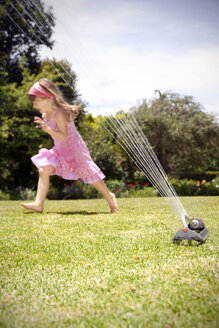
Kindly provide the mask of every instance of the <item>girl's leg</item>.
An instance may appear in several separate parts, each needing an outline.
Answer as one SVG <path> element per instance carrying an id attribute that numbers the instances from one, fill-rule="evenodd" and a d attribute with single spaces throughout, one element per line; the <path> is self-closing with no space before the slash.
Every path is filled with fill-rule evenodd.
<path id="1" fill-rule="evenodd" d="M 109 191 L 107 187 L 104 182 L 104 181 L 101 180 L 94 183 L 92 183 L 92 187 L 93 186 L 104 196 L 108 203 L 110 207 L 111 213 L 117 212 L 118 211 L 118 207 L 115 195 Z"/>
<path id="2" fill-rule="evenodd" d="M 37 212 L 43 212 L 44 207 L 44 203 L 49 187 L 49 182 L 50 176 L 55 170 L 55 168 L 53 166 L 49 165 L 48 166 L 44 166 L 39 169 L 39 177 L 37 189 L 37 193 L 35 202 L 29 203 L 21 203 L 21 206 L 27 209 L 33 210 Z"/>

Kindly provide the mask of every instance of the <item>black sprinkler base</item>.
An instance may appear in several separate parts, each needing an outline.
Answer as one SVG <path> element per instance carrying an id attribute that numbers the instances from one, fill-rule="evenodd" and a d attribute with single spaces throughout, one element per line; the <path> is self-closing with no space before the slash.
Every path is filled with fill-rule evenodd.
<path id="1" fill-rule="evenodd" d="M 194 240 L 199 242 L 200 243 L 204 243 L 205 241 L 208 237 L 210 233 L 206 226 L 204 225 L 203 229 L 200 231 L 190 230 L 192 229 L 187 228 L 183 228 L 181 229 L 177 232 L 172 240 L 175 243 L 179 242 L 183 240 Z"/>

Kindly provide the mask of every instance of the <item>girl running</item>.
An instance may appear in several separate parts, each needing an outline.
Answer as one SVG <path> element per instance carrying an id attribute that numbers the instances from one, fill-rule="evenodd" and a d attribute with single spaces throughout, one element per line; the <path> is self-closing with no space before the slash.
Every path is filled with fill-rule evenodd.
<path id="1" fill-rule="evenodd" d="M 21 203 L 21 206 L 29 210 L 33 210 L 37 212 L 43 212 L 45 199 L 49 188 L 50 175 L 57 175 L 69 180 L 73 180 L 82 179 L 85 184 L 90 184 L 100 192 L 104 196 L 108 203 L 110 208 L 110 213 L 118 212 L 118 206 L 116 200 L 115 195 L 109 191 L 103 180 L 105 177 L 98 166 L 94 162 L 91 157 L 88 149 L 85 143 L 76 129 L 74 122 L 78 112 L 78 106 L 74 106 L 67 103 L 64 99 L 61 93 L 54 83 L 48 79 L 44 78 L 35 83 L 29 90 L 29 96 L 34 108 L 41 112 L 42 118 L 35 116 L 34 121 L 37 125 L 36 127 L 42 129 L 52 137 L 54 141 L 54 147 L 49 150 L 44 148 L 39 151 L 39 153 L 31 158 L 33 162 L 39 170 L 39 178 L 38 182 L 36 200 L 31 203 Z"/>

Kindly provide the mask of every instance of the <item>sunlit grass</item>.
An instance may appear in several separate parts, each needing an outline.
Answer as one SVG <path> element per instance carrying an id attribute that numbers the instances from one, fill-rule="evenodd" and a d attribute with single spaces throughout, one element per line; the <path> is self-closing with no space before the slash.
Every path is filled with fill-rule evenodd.
<path id="1" fill-rule="evenodd" d="M 219 312 L 218 302 L 219 280 L 214 276 L 219 274 L 217 245 L 219 228 L 218 223 L 219 197 L 184 197 L 182 201 L 189 215 L 195 215 L 203 219 L 211 233 L 205 244 L 189 246 L 186 242 L 182 246 L 173 245 L 171 240 L 178 229 L 182 227 L 182 223 L 162 198 L 153 198 L 119 199 L 120 212 L 110 215 L 104 199 L 92 200 L 47 201 L 44 214 L 26 212 L 20 208 L 18 202 L 8 201 L 0 201 L 1 249 L 1 271 L 0 278 L 1 286 L 0 327 L 147 327 L 151 328 L 194 327 L 218 328 Z"/>

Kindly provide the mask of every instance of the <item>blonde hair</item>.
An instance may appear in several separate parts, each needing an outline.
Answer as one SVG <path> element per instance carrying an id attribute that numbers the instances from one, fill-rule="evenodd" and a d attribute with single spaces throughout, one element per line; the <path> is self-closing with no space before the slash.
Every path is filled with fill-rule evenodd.
<path id="1" fill-rule="evenodd" d="M 43 78 L 38 81 L 41 86 L 47 91 L 53 95 L 53 99 L 56 106 L 62 108 L 65 112 L 68 119 L 69 119 L 71 115 L 73 119 L 75 119 L 79 113 L 80 107 L 80 105 L 71 105 L 65 101 L 63 96 L 61 92 L 55 84 L 50 80 L 46 78 Z M 32 101 L 36 98 L 35 97 L 34 95 L 29 95 L 30 100 Z"/>

